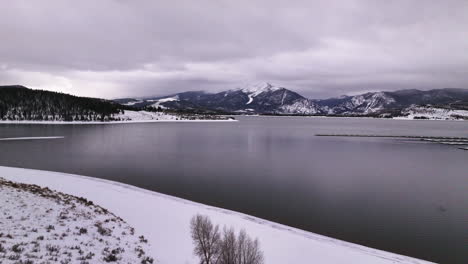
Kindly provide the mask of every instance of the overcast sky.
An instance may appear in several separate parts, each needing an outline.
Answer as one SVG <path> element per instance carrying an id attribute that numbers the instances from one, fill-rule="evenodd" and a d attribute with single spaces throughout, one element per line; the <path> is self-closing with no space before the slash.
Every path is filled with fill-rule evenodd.
<path id="1" fill-rule="evenodd" d="M 20 84 L 30 87 L 64 92 L 79 95 L 109 98 L 158 95 L 190 90 L 220 91 L 235 88 L 247 82 L 264 81 L 291 89 L 311 98 L 319 98 L 370 91 L 414 88 L 423 89 L 451 87 L 468 88 L 468 1 L 464 0 L 400 0 L 384 1 L 324 0 L 284 1 L 264 0 L 81 0 L 1 1 L 0 32 L 0 84 Z"/>

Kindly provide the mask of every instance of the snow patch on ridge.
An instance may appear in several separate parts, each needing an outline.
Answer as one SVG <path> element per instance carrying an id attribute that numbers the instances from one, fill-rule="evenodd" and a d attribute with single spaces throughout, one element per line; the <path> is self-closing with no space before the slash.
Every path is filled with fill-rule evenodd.
<path id="1" fill-rule="evenodd" d="M 396 101 L 394 99 L 383 92 L 378 92 L 376 93 L 353 96 L 349 102 L 345 104 L 345 107 L 349 109 L 348 113 L 349 112 L 354 112 L 358 110 L 364 114 L 368 114 L 377 112 L 384 109 L 384 107 Z"/>
<path id="2" fill-rule="evenodd" d="M 179 97 L 177 96 L 174 97 L 162 98 L 163 99 L 153 100 L 157 103 L 152 104 L 151 106 L 156 108 L 160 107 L 163 108 L 167 108 L 160 104 L 162 103 L 174 101 L 178 101 L 179 99 Z"/>
<path id="3" fill-rule="evenodd" d="M 281 109 L 284 113 L 291 114 L 303 114 L 305 115 L 316 114 L 319 112 L 316 105 L 312 102 L 309 100 L 305 99 L 303 100 L 298 100 L 296 101 L 292 104 L 287 105 L 283 105 L 282 104 Z"/>
<path id="4" fill-rule="evenodd" d="M 246 104 L 250 104 L 253 100 L 253 98 L 264 92 L 269 92 L 276 91 L 282 89 L 281 87 L 274 86 L 269 83 L 265 82 L 261 82 L 257 83 L 254 83 L 248 84 L 238 89 L 247 94 L 248 94 L 249 100 Z"/>
<path id="5" fill-rule="evenodd" d="M 121 105 L 132 106 L 136 104 L 144 102 L 141 100 L 133 100 L 135 101 L 130 101 L 126 103 L 124 103 Z"/>
<path id="6" fill-rule="evenodd" d="M 282 89 L 281 87 L 274 86 L 269 83 L 265 82 L 259 82 L 257 83 L 252 83 L 245 85 L 242 87 L 238 89 L 247 94 L 247 95 L 249 99 L 246 105 L 252 103 L 255 97 L 265 92 L 271 92 L 276 91 Z"/>

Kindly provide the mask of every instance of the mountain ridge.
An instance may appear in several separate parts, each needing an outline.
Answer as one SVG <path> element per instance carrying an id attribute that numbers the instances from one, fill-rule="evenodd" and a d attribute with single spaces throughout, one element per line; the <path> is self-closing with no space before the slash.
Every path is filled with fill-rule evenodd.
<path id="1" fill-rule="evenodd" d="M 324 99 L 309 99 L 289 89 L 267 83 L 257 83 L 252 85 L 244 86 L 220 92 L 212 93 L 201 91 L 190 91 L 163 96 L 132 98 L 109 100 L 94 98 L 80 97 L 54 92 L 30 89 L 20 85 L 0 86 L 0 120 L 46 120 L 79 121 L 110 120 L 127 110 L 132 111 L 147 110 L 151 112 L 172 112 L 202 114 L 220 114 L 233 115 L 237 114 L 284 115 L 354 116 L 387 117 L 410 117 L 414 119 L 468 119 L 468 89 L 458 88 L 448 88 L 425 90 L 412 89 L 393 91 L 371 92 L 349 96 L 342 96 Z"/>
<path id="2" fill-rule="evenodd" d="M 212 93 L 201 91 L 192 91 L 157 97 L 134 99 L 117 99 L 116 102 L 137 107 L 150 107 L 165 109 L 199 111 L 217 111 L 235 114 L 267 114 L 290 115 L 310 115 L 377 116 L 398 116 L 413 107 L 422 107 L 427 106 L 458 110 L 468 110 L 468 89 L 460 88 L 446 88 L 426 90 L 411 89 L 392 91 L 368 92 L 356 95 L 347 95 L 323 99 L 310 99 L 284 87 L 276 86 L 265 81 L 220 92 Z"/>

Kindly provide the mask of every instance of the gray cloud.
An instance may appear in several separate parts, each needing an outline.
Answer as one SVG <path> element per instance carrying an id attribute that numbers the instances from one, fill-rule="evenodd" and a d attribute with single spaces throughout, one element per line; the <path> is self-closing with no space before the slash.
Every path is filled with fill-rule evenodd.
<path id="1" fill-rule="evenodd" d="M 100 0 L 67 1 L 59 0 L 29 1 L 1 1 L 0 34 L 3 40 L 0 46 L 0 83 L 5 84 L 17 83 L 37 88 L 61 91 L 81 95 L 111 98 L 127 96 L 158 95 L 188 90 L 207 90 L 212 91 L 230 89 L 248 81 L 267 81 L 290 88 L 311 97 L 322 97 L 376 90 L 390 90 L 412 88 L 424 89 L 450 87 L 468 87 L 468 38 L 466 34 L 468 1 L 402 1 L 262 1 L 190 0 L 154 1 Z"/>

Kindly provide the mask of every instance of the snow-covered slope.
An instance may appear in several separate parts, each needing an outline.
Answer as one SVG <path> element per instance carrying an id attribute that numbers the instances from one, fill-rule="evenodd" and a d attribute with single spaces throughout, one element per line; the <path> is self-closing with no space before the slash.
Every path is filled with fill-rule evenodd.
<path id="1" fill-rule="evenodd" d="M 192 216 L 199 213 L 209 216 L 213 222 L 223 225 L 232 226 L 238 230 L 242 228 L 246 230 L 248 234 L 259 239 L 264 252 L 266 264 L 304 263 L 341 264 L 357 263 L 362 264 L 391 264 L 400 263 L 415 264 L 428 262 L 412 258 L 341 241 L 239 213 L 204 205 L 115 182 L 68 174 L 4 167 L 0 167 L 0 175 L 9 180 L 39 185 L 77 196 L 84 197 L 109 210 L 135 228 L 136 232 L 145 235 L 151 244 L 149 254 L 155 258 L 156 263 L 167 264 L 194 264 L 199 262 L 193 255 L 193 248 L 189 232 L 189 222 Z"/>
<path id="2" fill-rule="evenodd" d="M 151 107 L 158 108 L 166 109 L 164 108 L 167 108 L 160 104 L 163 103 L 177 101 L 179 100 L 178 96 L 173 96 L 175 97 L 160 98 L 162 99 L 153 100 L 156 102 L 152 104 Z"/>
<path id="3" fill-rule="evenodd" d="M 420 119 L 441 120 L 468 120 L 468 110 L 457 110 L 442 108 L 440 108 L 429 106 L 424 107 L 420 106 L 413 106 L 406 109 L 402 113 L 406 116 L 399 117 L 396 119 Z"/>
<path id="4" fill-rule="evenodd" d="M 249 104 L 252 103 L 255 97 L 263 93 L 270 93 L 281 89 L 280 87 L 274 86 L 268 83 L 264 82 L 249 84 L 248 84 L 238 89 L 247 95 L 249 99 L 247 103 L 245 104 Z"/>
<path id="5" fill-rule="evenodd" d="M 337 98 L 333 98 L 321 100 L 316 101 L 323 113 L 331 114 L 346 115 L 365 115 L 370 114 L 377 113 L 385 109 L 395 103 L 395 100 L 390 93 L 384 92 L 377 92 L 373 93 L 367 93 L 359 95 L 353 96 L 342 96 Z"/>
<path id="6" fill-rule="evenodd" d="M 123 121 L 148 121 L 152 120 L 156 121 L 159 120 L 163 121 L 168 121 L 179 120 L 180 118 L 179 116 L 162 112 L 137 111 L 124 110 L 124 112 L 113 116 L 116 120 Z"/>
<path id="7" fill-rule="evenodd" d="M 0 178 L 0 263 L 101 263 L 113 262 L 124 263 L 153 263 L 152 258 L 146 255 L 149 245 L 145 238 L 136 234 L 133 228 L 120 218 L 103 208 L 84 199 L 61 193 L 33 185 L 11 182 Z"/>

